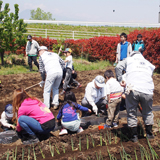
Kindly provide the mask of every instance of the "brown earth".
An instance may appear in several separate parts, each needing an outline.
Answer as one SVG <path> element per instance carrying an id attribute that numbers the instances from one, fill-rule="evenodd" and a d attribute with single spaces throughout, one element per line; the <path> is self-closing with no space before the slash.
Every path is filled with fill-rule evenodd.
<path id="1" fill-rule="evenodd" d="M 99 131 L 97 126 L 91 126 L 83 132 L 79 134 L 66 135 L 61 137 L 58 136 L 59 131 L 53 132 L 51 137 L 47 140 L 39 142 L 39 143 L 34 145 L 35 152 L 37 160 L 43 159 L 41 149 L 46 159 L 57 159 L 70 160 L 74 159 L 78 160 L 89 159 L 98 159 L 96 158 L 103 159 L 110 159 L 108 154 L 114 155 L 117 159 L 121 159 L 120 151 L 122 155 L 126 152 L 128 154 L 135 160 L 135 150 L 137 155 L 138 159 L 142 159 L 139 144 L 128 141 L 128 138 L 130 138 L 130 133 L 127 127 L 127 122 L 126 118 L 120 118 L 120 124 L 118 129 L 107 129 Z M 12 95 L 15 88 L 21 87 L 26 88 L 30 86 L 40 82 L 41 78 L 39 73 L 32 73 L 28 74 L 24 74 L 12 75 L 0 76 L 1 81 L 3 86 L 0 92 L 0 114 L 4 110 L 4 106 L 9 103 L 12 103 Z M 33 145 L 29 146 L 22 145 L 20 139 L 14 143 L 6 145 L 0 144 L 0 157 L 5 160 L 8 152 L 11 160 L 14 153 L 17 145 L 17 159 L 23 159 L 22 152 L 22 147 L 24 151 L 24 159 L 28 159 L 28 150 L 31 146 L 30 153 L 30 159 L 34 159 L 33 150 Z M 85 89 L 88 82 L 92 81 L 96 75 L 103 75 L 105 70 L 96 70 L 94 71 L 86 71 L 78 72 L 78 76 L 77 80 L 82 84 L 82 87 L 77 90 L 73 88 L 73 92 L 75 93 L 78 103 L 80 103 L 84 95 Z M 160 133 L 158 124 L 160 117 L 160 111 L 154 112 L 154 117 L 155 123 L 153 128 L 155 136 L 154 140 L 150 141 L 151 145 L 159 156 L 160 158 Z M 160 75 L 156 74 L 153 76 L 155 87 L 153 105 L 160 105 L 160 85 L 158 85 L 160 81 Z M 28 93 L 42 100 L 43 100 L 43 89 L 37 86 L 28 90 Z M 150 150 L 148 146 L 147 141 L 142 135 L 142 129 L 143 128 L 139 127 L 139 140 L 140 144 L 146 148 L 150 154 L 150 159 L 153 159 Z M 54 148 L 54 157 L 51 156 L 50 147 L 49 142 Z M 58 110 L 56 111 L 51 108 L 52 112 L 56 117 Z M 79 151 L 79 140 L 81 137 L 81 151 Z M 62 95 L 60 98 L 60 104 L 64 103 Z M 111 144 L 109 144 L 108 137 L 110 137 L 111 133 Z M 71 141 L 73 141 L 73 145 L 74 151 L 72 151 Z M 89 148 L 87 150 L 87 135 L 88 139 Z M 93 137 L 94 141 L 94 148 L 91 137 Z M 57 153 L 56 146 L 59 150 L 60 154 Z M 110 69 L 114 70 L 113 66 L 106 69 Z M 139 117 L 139 122 L 142 122 L 142 118 Z M 106 137 L 107 146 L 106 147 L 105 138 Z M 122 152 L 123 146 L 125 151 L 125 152 Z M 65 154 L 64 151 L 64 147 L 61 145 L 65 146 Z M 9 149 L 9 152 L 6 151 Z"/>

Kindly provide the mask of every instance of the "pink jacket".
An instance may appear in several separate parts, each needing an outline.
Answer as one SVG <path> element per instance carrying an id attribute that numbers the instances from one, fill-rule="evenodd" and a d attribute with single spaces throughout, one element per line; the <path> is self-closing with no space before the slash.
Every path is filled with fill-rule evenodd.
<path id="1" fill-rule="evenodd" d="M 54 116 L 48 107 L 46 107 L 44 103 L 37 101 L 39 100 L 33 100 L 30 98 L 24 100 L 19 108 L 18 113 L 18 118 L 23 115 L 25 115 L 31 117 L 35 119 L 41 124 L 42 124 L 50 120 L 54 119 Z M 17 130 L 18 132 L 21 131 L 22 128 L 20 126 L 18 122 L 17 126 Z"/>

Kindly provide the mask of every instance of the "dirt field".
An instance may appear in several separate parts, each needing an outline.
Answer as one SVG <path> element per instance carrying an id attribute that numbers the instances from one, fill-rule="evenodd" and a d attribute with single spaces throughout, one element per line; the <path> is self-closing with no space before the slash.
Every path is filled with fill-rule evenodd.
<path id="1" fill-rule="evenodd" d="M 129 131 L 127 127 L 127 123 L 126 118 L 120 118 L 120 124 L 118 129 L 107 129 L 99 131 L 97 126 L 91 126 L 81 134 L 66 135 L 62 137 L 58 136 L 59 131 L 52 132 L 52 136 L 47 140 L 40 142 L 34 146 L 35 153 L 38 160 L 43 159 L 44 154 L 46 159 L 57 159 L 70 160 L 74 159 L 79 160 L 88 159 L 103 159 L 110 159 L 113 154 L 117 159 L 123 159 L 120 157 L 130 156 L 135 160 L 135 152 L 136 152 L 138 159 L 142 159 L 142 153 L 139 151 L 142 150 L 142 146 L 144 146 L 149 154 L 151 159 L 153 159 L 152 155 L 148 146 L 146 138 L 143 137 L 142 133 L 142 129 L 139 124 L 139 132 L 140 144 L 136 144 L 129 141 L 130 135 Z M 37 83 L 41 81 L 40 73 L 32 73 L 30 74 L 8 75 L 4 76 L 0 76 L 1 81 L 3 86 L 0 90 L 0 114 L 4 110 L 4 106 L 9 103 L 12 103 L 12 99 L 13 89 L 21 87 L 26 88 Z M 22 145 L 20 140 L 12 144 L 6 145 L 0 144 L 0 157 L 5 160 L 7 155 L 7 151 L 9 148 L 9 156 L 13 158 L 13 151 L 15 151 L 17 145 L 17 159 L 23 159 L 22 148 L 24 152 L 24 159 L 34 159 L 33 146 L 26 146 Z M 82 84 L 82 87 L 77 90 L 73 88 L 73 92 L 77 95 L 76 96 L 78 103 L 80 103 L 83 97 L 85 92 L 85 88 L 88 82 L 92 81 L 96 75 L 103 75 L 105 70 L 97 70 L 95 71 L 86 71 L 78 72 L 78 76 L 77 80 Z M 154 117 L 155 123 L 153 128 L 155 136 L 155 139 L 151 141 L 151 145 L 159 156 L 160 158 L 160 134 L 158 124 L 160 117 L 160 111 L 154 113 Z M 154 75 L 153 80 L 154 78 L 155 89 L 154 94 L 154 98 L 153 105 L 160 105 L 160 87 L 159 83 L 160 81 L 160 75 Z M 43 89 L 37 86 L 27 91 L 28 93 L 42 100 L 43 100 Z M 50 147 L 50 143 L 54 148 L 54 157 L 51 156 Z M 56 111 L 51 108 L 52 111 L 55 116 L 57 115 L 58 111 Z M 60 104 L 64 103 L 62 95 L 60 98 Z M 139 116 L 139 122 L 142 122 L 142 120 Z M 109 67 L 110 69 L 114 70 L 114 67 Z M 28 158 L 28 152 L 30 152 L 29 156 Z M 80 146 L 82 147 L 80 152 Z M 81 141 L 81 146 L 79 144 Z"/>

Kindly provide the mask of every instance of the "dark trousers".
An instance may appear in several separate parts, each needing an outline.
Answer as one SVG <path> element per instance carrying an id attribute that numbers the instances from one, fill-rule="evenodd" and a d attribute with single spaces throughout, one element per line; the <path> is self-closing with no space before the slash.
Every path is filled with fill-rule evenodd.
<path id="1" fill-rule="evenodd" d="M 63 86 L 63 90 L 67 91 L 65 90 L 67 90 L 67 86 L 69 83 L 71 79 L 72 75 L 72 70 L 70 68 L 66 68 L 66 73 Z"/>
<path id="2" fill-rule="evenodd" d="M 107 102 L 106 99 L 101 98 L 96 104 L 96 105 L 98 108 L 98 113 L 104 112 L 102 113 L 107 114 L 106 107 Z M 93 113 L 92 107 L 89 103 L 87 99 L 85 98 L 84 97 L 81 103 L 81 105 L 88 108 L 92 110 Z M 82 112 L 82 116 L 88 116 L 86 114 L 88 113 L 86 112 Z"/>
<path id="3" fill-rule="evenodd" d="M 31 70 L 32 68 L 32 61 L 34 61 L 34 63 L 37 67 L 39 70 L 39 65 L 37 61 L 37 56 L 28 56 L 28 63 Z"/>

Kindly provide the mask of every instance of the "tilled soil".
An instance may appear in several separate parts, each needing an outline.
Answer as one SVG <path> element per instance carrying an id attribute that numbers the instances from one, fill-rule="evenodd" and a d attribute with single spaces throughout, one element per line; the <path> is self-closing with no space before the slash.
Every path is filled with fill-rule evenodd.
<path id="1" fill-rule="evenodd" d="M 130 133 L 127 127 L 127 118 L 120 118 L 120 124 L 118 129 L 106 129 L 99 131 L 97 126 L 91 126 L 83 132 L 79 134 L 66 135 L 61 137 L 58 136 L 59 131 L 52 132 L 52 136 L 48 139 L 39 143 L 34 145 L 34 149 L 37 160 L 45 158 L 46 160 L 52 159 L 56 159 L 69 160 L 76 159 L 80 160 L 87 159 L 103 159 L 111 159 L 108 157 L 114 156 L 118 159 L 121 159 L 121 156 L 126 156 L 125 152 L 135 160 L 135 152 L 136 152 L 138 159 L 142 159 L 142 154 L 140 151 L 140 144 L 143 145 L 148 151 L 150 154 L 150 159 L 153 159 L 152 155 L 148 146 L 147 140 L 142 135 L 142 129 L 139 129 L 139 143 L 141 144 L 131 142 L 127 140 L 130 138 Z M 8 75 L 4 76 L 0 76 L 1 81 L 3 86 L 0 90 L 0 114 L 4 109 L 5 105 L 12 102 L 12 97 L 14 89 L 21 87 L 26 88 L 30 86 L 40 82 L 41 78 L 39 73 L 27 73 L 29 74 Z M 6 145 L 0 144 L 0 157 L 5 160 L 8 152 L 10 159 L 13 159 L 13 152 L 17 152 L 16 157 L 18 159 L 34 159 L 33 145 L 22 145 L 21 141 L 19 140 L 14 143 Z M 77 80 L 82 84 L 82 87 L 78 89 L 73 89 L 77 99 L 77 102 L 80 103 L 83 98 L 85 92 L 85 88 L 87 84 L 91 81 L 98 75 L 103 75 L 105 70 L 97 70 L 93 71 L 86 71 L 78 72 L 78 76 Z M 154 112 L 154 117 L 155 123 L 153 128 L 155 136 L 155 139 L 151 141 L 151 145 L 159 156 L 160 158 L 160 134 L 158 124 L 160 117 L 160 111 Z M 160 79 L 160 75 L 156 74 L 153 77 L 155 88 L 153 100 L 153 105 L 160 105 L 160 84 L 159 86 Z M 40 88 L 38 85 L 28 90 L 28 93 L 42 100 L 43 102 L 43 88 Z M 56 118 L 58 110 L 55 111 L 52 107 L 51 109 Z M 54 151 L 54 157 L 52 157 L 50 150 L 50 146 Z M 63 102 L 63 96 L 60 96 L 60 104 L 64 103 Z M 109 67 L 106 69 L 111 69 L 114 71 L 114 67 Z M 139 118 L 139 122 L 142 122 L 142 118 Z M 81 148 L 80 144 L 81 142 Z M 16 150 L 17 145 L 17 151 Z"/>

